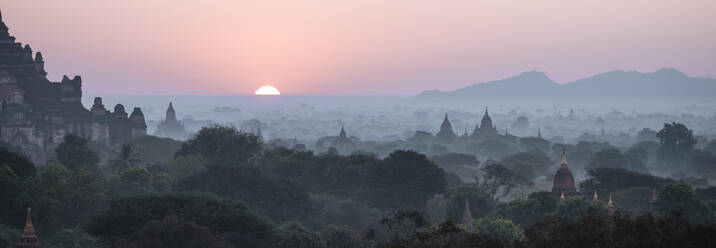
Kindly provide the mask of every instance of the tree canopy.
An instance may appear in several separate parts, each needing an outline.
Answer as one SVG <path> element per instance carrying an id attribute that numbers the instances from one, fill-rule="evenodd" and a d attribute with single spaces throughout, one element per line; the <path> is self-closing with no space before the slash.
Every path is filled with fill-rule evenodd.
<path id="1" fill-rule="evenodd" d="M 210 167 L 229 167 L 244 164 L 261 150 L 261 143 L 256 135 L 239 131 L 235 127 L 213 126 L 203 128 L 191 139 L 182 144 L 175 154 L 175 157 L 190 155 L 198 155 L 208 160 Z"/>

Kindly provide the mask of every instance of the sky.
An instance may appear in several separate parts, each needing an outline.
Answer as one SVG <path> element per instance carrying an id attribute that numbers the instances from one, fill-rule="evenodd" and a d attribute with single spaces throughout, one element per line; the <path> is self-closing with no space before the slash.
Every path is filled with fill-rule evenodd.
<path id="1" fill-rule="evenodd" d="M 299 1 L 245 0 L 126 0 L 120 1 L 98 0 L 0 0 L 3 19 L 18 42 L 29 43 L 33 50 L 43 52 L 49 80 L 58 81 L 64 75 L 82 75 L 84 92 L 96 94 L 249 94 L 263 85 L 274 85 L 284 94 L 414 94 L 431 89 L 452 90 L 480 82 L 502 79 L 530 70 L 541 71 L 560 84 L 616 69 L 650 72 L 667 67 L 677 69 L 691 76 L 716 78 L 716 1 L 710 0 L 564 0 L 519 1 L 515 0 L 424 1 L 420 0 L 305 0 Z"/>

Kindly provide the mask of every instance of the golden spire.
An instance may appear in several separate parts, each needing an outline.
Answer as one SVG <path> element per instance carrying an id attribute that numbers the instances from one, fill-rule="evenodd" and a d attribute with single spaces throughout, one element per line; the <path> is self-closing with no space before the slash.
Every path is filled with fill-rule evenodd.
<path id="1" fill-rule="evenodd" d="M 597 191 L 596 189 L 594 192 L 593 200 L 594 202 L 598 202 L 599 201 Z"/>
<path id="2" fill-rule="evenodd" d="M 561 165 L 565 165 L 565 166 L 567 165 L 566 154 L 566 150 L 563 146 L 563 151 L 562 156 Z"/>
<path id="3" fill-rule="evenodd" d="M 615 213 L 615 208 L 614 204 L 612 200 L 611 193 L 609 196 L 609 200 L 607 205 L 609 214 L 612 215 Z"/>
<path id="4" fill-rule="evenodd" d="M 28 206 L 26 217 L 26 224 L 24 230 L 24 234 L 30 234 L 34 235 L 34 228 L 32 222 L 31 212 L 31 208 L 29 207 Z"/>
<path id="5" fill-rule="evenodd" d="M 565 198 L 564 191 L 561 192 L 560 200 L 565 200 Z"/>

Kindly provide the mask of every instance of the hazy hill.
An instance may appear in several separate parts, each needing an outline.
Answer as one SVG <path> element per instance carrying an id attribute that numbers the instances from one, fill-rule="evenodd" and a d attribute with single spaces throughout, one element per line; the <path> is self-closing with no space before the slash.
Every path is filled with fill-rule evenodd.
<path id="1" fill-rule="evenodd" d="M 479 83 L 452 91 L 441 91 L 435 90 L 422 92 L 416 97 L 421 98 L 466 97 L 482 96 L 499 97 L 552 97 L 563 96 L 592 98 L 596 97 L 603 98 L 662 98 L 666 97 L 675 98 L 705 97 L 710 98 L 716 97 L 716 79 L 704 78 L 692 78 L 674 69 L 663 69 L 650 73 L 643 73 L 635 71 L 629 71 L 615 70 L 561 85 L 556 83 L 547 77 L 544 73 L 535 71 L 525 72 L 517 76 L 501 80 Z"/>

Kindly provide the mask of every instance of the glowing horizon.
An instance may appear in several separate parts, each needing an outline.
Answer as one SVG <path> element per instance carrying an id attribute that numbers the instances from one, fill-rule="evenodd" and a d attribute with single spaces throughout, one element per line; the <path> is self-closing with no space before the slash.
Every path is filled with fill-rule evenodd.
<path id="1" fill-rule="evenodd" d="M 716 77 L 716 22 L 712 14 L 716 7 L 716 1 L 635 0 L 624 2 L 547 0 L 537 2 L 485 1 L 328 1 L 312 0 L 296 2 L 211 0 L 207 1 L 133 0 L 114 2 L 84 0 L 56 1 L 27 0 L 4 3 L 1 10 L 3 19 L 17 40 L 43 53 L 49 80 L 57 81 L 64 75 L 82 75 L 86 94 L 250 94 L 265 82 L 271 82 L 286 94 L 412 94 L 431 89 L 451 90 L 479 82 L 502 79 L 535 69 L 562 83 L 617 69 L 650 72 L 663 68 L 675 68 L 691 76 Z"/>

